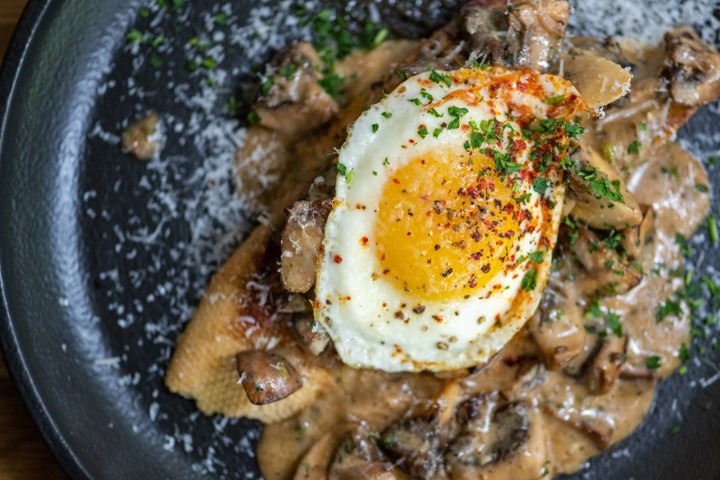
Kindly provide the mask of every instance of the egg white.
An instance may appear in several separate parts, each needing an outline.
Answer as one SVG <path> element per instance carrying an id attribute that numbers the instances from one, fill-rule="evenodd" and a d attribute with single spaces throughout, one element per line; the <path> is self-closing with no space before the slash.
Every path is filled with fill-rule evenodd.
<path id="1" fill-rule="evenodd" d="M 482 101 L 491 92 L 481 89 L 475 91 L 477 103 L 473 105 L 448 95 L 459 90 L 468 90 L 468 84 L 454 82 L 450 87 L 443 81 L 430 81 L 431 75 L 446 75 L 446 72 L 428 72 L 409 79 L 362 115 L 351 128 L 347 139 L 339 153 L 340 170 L 333 209 L 326 224 L 323 250 L 316 282 L 315 317 L 329 334 L 340 357 L 348 365 L 393 371 L 450 370 L 481 364 L 510 340 L 536 308 L 550 265 L 550 252 L 546 252 L 541 263 L 525 261 L 508 270 L 500 270 L 487 285 L 478 286 L 468 298 L 452 298 L 430 301 L 398 288 L 376 272 L 381 269 L 372 241 L 375 235 L 373 229 L 385 185 L 395 171 L 420 155 L 441 151 L 462 154 L 468 138 L 467 128 L 447 129 L 450 107 L 468 108 L 468 113 L 461 118 L 462 124 L 497 119 L 519 133 L 521 126 L 513 117 L 513 112 L 519 104 L 539 119 L 547 118 L 547 98 L 565 94 L 569 86 L 555 81 L 555 77 L 542 78 L 543 96 L 512 90 L 510 105 L 496 98 L 493 102 Z M 525 184 L 515 193 L 531 195 L 525 206 L 540 223 L 547 226 L 518 236 L 513 244 L 517 256 L 538 251 L 545 235 L 544 249 L 554 244 L 560 219 L 564 188 L 560 181 L 543 193 L 545 197 L 553 200 L 554 208 L 544 211 L 540 204 L 540 194 Z M 531 291 L 521 288 L 523 277 L 531 268 L 536 269 L 538 286 Z M 513 161 L 523 164 L 529 163 L 529 148 L 517 153 Z M 429 113 L 430 97 L 441 118 Z M 417 129 L 421 124 L 426 126 L 427 133 L 423 139 Z M 361 246 L 361 238 L 372 239 L 369 246 Z M 424 311 L 413 311 L 413 306 L 423 304 Z M 477 75 L 503 74 L 500 69 L 494 71 Z M 509 148 L 505 138 L 499 148 Z"/>

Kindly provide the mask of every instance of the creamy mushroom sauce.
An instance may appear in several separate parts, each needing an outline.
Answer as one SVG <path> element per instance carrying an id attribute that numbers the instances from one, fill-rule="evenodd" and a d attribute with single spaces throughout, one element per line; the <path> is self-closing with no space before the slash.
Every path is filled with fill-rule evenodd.
<path id="1" fill-rule="evenodd" d="M 522 401 L 529 406 L 530 429 L 540 440 L 538 448 L 482 470 L 463 470 L 462 460 L 445 457 L 446 470 L 440 468 L 434 478 L 522 478 L 575 472 L 587 459 L 630 434 L 643 419 L 651 404 L 656 383 L 678 367 L 680 346 L 689 342 L 690 321 L 686 312 L 657 321 L 655 313 L 661 303 L 672 296 L 683 280 L 673 273 L 682 270 L 683 259 L 674 236 L 679 233 L 689 237 L 707 214 L 710 196 L 697 190 L 696 185 L 709 183 L 703 165 L 673 142 L 663 143 L 663 132 L 638 132 L 637 124 L 654 125 L 654 119 L 667 114 L 667 105 L 637 102 L 623 109 L 609 109 L 607 117 L 588 123 L 584 140 L 606 154 L 611 148 L 622 154 L 637 137 L 645 135 L 641 155 L 617 155 L 616 165 L 640 204 L 652 207 L 655 220 L 636 261 L 645 273 L 640 283 L 626 293 L 602 298 L 598 304 L 602 312 L 612 311 L 622 319 L 623 336 L 628 338 L 624 373 L 601 395 L 589 388 L 588 374 L 581 366 L 604 339 L 593 333 L 586 336 L 582 353 L 563 370 L 550 370 L 543 365 L 543 355 L 526 326 L 489 364 L 471 371 L 442 375 L 420 374 L 393 374 L 377 371 L 352 369 L 340 363 L 331 352 L 320 357 L 334 372 L 333 388 L 326 388 L 312 406 L 287 420 L 266 426 L 257 453 L 262 474 L 270 480 L 294 478 L 324 478 L 340 439 L 359 425 L 376 435 L 399 420 L 431 414 L 448 420 L 463 401 L 479 395 L 489 404 Z M 560 246 L 548 290 L 561 289 L 561 303 L 555 307 L 569 315 L 581 315 L 580 325 L 560 323 L 554 335 L 573 336 L 579 328 L 592 328 L 593 319 L 588 317 L 591 299 L 582 296 L 569 259 L 569 250 Z M 410 42 L 386 42 L 379 51 L 354 55 L 345 60 L 340 69 L 365 72 L 362 78 L 375 78 L 415 46 Z M 625 43 L 623 53 L 635 63 L 633 90 L 638 90 L 658 77 L 663 54 L 662 49 L 643 49 Z M 282 154 L 284 141 L 258 128 L 251 130 L 241 156 Z M 350 105 L 341 116 L 343 129 L 361 110 Z M 395 468 L 390 474 L 371 478 L 406 478 L 406 474 Z M 367 84 L 359 80 L 350 90 L 359 97 Z M 658 356 L 659 368 L 648 370 L 647 357 Z"/>

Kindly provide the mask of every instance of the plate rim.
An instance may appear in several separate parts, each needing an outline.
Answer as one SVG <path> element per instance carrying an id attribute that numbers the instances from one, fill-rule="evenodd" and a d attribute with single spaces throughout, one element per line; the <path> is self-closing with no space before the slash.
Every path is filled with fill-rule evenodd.
<path id="1" fill-rule="evenodd" d="M 13 318 L 9 310 L 6 289 L 6 268 L 0 255 L 0 351 L 5 361 L 9 375 L 21 399 L 26 411 L 39 431 L 54 457 L 64 472 L 72 478 L 91 479 L 89 475 L 49 415 L 45 403 L 38 392 L 35 380 L 30 376 L 25 358 L 18 343 Z M 28 0 L 17 23 L 0 66 L 0 165 L 7 161 L 2 158 L 2 147 L 6 139 L 5 135 L 11 105 L 18 91 L 18 80 L 28 53 L 52 0 Z M 11 219 L 0 218 L 0 224 L 4 224 Z M 0 253 L 8 246 L 0 244 Z"/>

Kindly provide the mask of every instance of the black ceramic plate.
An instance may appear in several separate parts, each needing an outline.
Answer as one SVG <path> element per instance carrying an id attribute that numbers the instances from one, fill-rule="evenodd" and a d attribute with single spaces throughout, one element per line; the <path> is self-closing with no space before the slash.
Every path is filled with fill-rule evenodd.
<path id="1" fill-rule="evenodd" d="M 286 3 L 266 3 L 264 28 L 248 12 L 252 2 L 238 0 L 227 5 L 179 1 L 155 2 L 148 8 L 136 0 L 31 0 L 5 61 L 0 82 L 0 266 L 3 310 L 0 333 L 6 361 L 32 415 L 64 468 L 75 478 L 257 478 L 253 449 L 261 428 L 256 422 L 198 415 L 192 402 L 168 393 L 161 380 L 175 340 L 211 273 L 247 231 L 249 225 L 232 195 L 228 179 L 238 124 L 232 116 L 243 117 L 243 100 L 251 96 L 258 83 L 249 67 L 261 63 L 286 40 L 304 34 L 291 20 Z M 717 353 L 710 349 L 688 365 L 688 374 L 664 382 L 647 422 L 630 438 L 599 457 L 573 478 L 622 479 L 720 478 L 720 388 Z M 354 4 L 348 8 L 357 14 L 381 17 L 398 34 L 417 35 L 442 22 L 458 2 L 429 0 L 422 9 L 408 9 L 418 1 L 388 1 L 376 5 L 376 11 Z M 122 153 L 116 139 L 128 120 L 152 109 L 166 120 L 167 141 L 161 159 L 145 164 Z M 702 156 L 717 148 L 718 108 L 700 114 L 681 135 Z M 703 236 L 696 238 L 696 257 L 706 270 L 717 264 L 718 254 Z"/>

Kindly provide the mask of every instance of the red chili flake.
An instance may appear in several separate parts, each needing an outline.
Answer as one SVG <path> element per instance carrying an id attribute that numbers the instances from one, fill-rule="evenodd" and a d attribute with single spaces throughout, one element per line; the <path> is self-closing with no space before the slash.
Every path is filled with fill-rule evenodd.
<path id="1" fill-rule="evenodd" d="M 482 256 L 480 252 L 475 252 L 470 255 L 471 259 L 476 261 L 480 259 L 481 257 Z"/>
<path id="2" fill-rule="evenodd" d="M 512 153 L 516 153 L 520 151 L 525 149 L 527 146 L 525 142 L 522 140 L 518 139 L 514 141 L 513 142 L 510 150 Z"/>
<path id="3" fill-rule="evenodd" d="M 385 308 L 386 308 L 388 304 L 385 302 L 383 302 L 382 307 Z"/>
<path id="4" fill-rule="evenodd" d="M 413 139 L 409 139 L 408 142 L 412 144 L 416 143 L 415 142 L 415 140 Z"/>
<path id="5" fill-rule="evenodd" d="M 400 183 L 399 179 L 395 178 L 393 178 L 393 182 L 397 184 L 401 184 Z"/>
<path id="6" fill-rule="evenodd" d="M 367 246 L 369 242 L 369 241 L 368 237 L 362 237 L 360 241 L 363 246 Z"/>
<path id="7" fill-rule="evenodd" d="M 433 315 L 432 318 L 438 323 L 444 323 L 444 318 L 438 315 Z"/>
<path id="8" fill-rule="evenodd" d="M 394 317 L 397 319 L 401 319 L 401 320 L 405 319 L 405 313 L 399 310 L 394 313 Z"/>
<path id="9" fill-rule="evenodd" d="M 386 270 L 383 270 L 382 274 L 383 272 L 383 276 L 384 275 L 388 274 L 390 270 L 388 269 L 384 269 Z"/>
<path id="10" fill-rule="evenodd" d="M 475 288 L 477 285 L 477 280 L 475 276 L 473 274 L 469 280 L 468 285 L 471 288 Z"/>
<path id="11" fill-rule="evenodd" d="M 333 259 L 336 264 L 338 264 L 342 263 L 343 259 L 340 255 L 335 255 Z"/>
<path id="12" fill-rule="evenodd" d="M 320 300 L 315 300 L 314 303 L 314 308 L 317 309 L 318 309 L 322 307 L 322 302 L 318 301 Z"/>
<path id="13" fill-rule="evenodd" d="M 477 188 L 473 186 L 471 187 L 469 187 L 466 192 L 469 197 L 473 199 L 475 199 L 477 198 L 479 194 Z"/>

